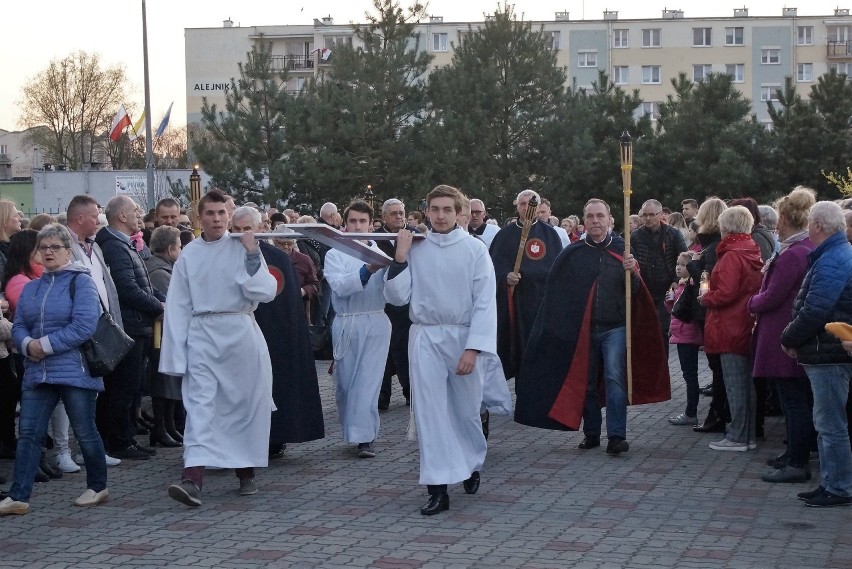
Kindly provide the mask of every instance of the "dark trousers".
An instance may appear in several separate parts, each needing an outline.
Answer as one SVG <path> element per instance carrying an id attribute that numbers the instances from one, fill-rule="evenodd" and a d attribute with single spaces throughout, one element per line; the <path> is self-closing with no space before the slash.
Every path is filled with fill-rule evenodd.
<path id="1" fill-rule="evenodd" d="M 726 390 L 722 370 L 721 359 L 720 354 L 708 354 L 707 357 L 709 367 L 712 373 L 712 396 L 708 416 L 716 416 L 726 423 L 730 421 L 730 411 L 728 405 Z"/>
<path id="2" fill-rule="evenodd" d="M 410 397 L 410 384 L 408 350 L 409 331 L 411 324 L 407 311 L 401 312 L 397 310 L 388 312 L 388 316 L 391 321 L 392 329 L 387 360 L 380 392 L 380 398 L 389 401 L 392 393 L 392 377 L 396 375 L 403 392 L 404 397 L 408 401 Z"/>
<path id="3" fill-rule="evenodd" d="M 652 296 L 655 306 L 664 342 L 664 345 L 668 346 L 671 316 L 665 305 L 665 295 L 667 291 L 664 291 L 659 294 L 652 294 Z"/>
<path id="4" fill-rule="evenodd" d="M 204 466 L 195 466 L 193 467 L 185 467 L 183 470 L 181 480 L 184 481 L 192 481 L 201 491 L 203 484 L 205 468 Z M 249 479 L 253 479 L 255 475 L 254 468 L 252 467 L 247 467 L 243 468 L 236 468 L 235 471 L 236 477 L 240 480 Z"/>
<path id="5" fill-rule="evenodd" d="M 699 398 L 698 363 L 699 359 L 699 346 L 694 344 L 677 344 L 677 350 L 683 377 L 686 385 L 687 401 L 685 413 L 688 417 L 696 417 Z"/>
<path id="6" fill-rule="evenodd" d="M 21 396 L 21 377 L 17 374 L 13 360 L 14 356 L 10 355 L 0 361 L 0 446 L 5 447 L 5 451 L 14 451 L 16 447 L 16 433 L 15 428 L 16 408 Z"/>
<path id="7" fill-rule="evenodd" d="M 146 363 L 150 350 L 150 336 L 131 336 L 135 343 L 113 372 L 104 377 L 105 391 L 98 397 L 96 415 L 98 429 L 108 451 L 124 450 L 134 443 L 134 437 L 136 432 L 134 404 L 141 392 L 142 383 L 146 372 Z"/>
<path id="8" fill-rule="evenodd" d="M 779 397 L 780 402 L 785 415 L 786 429 L 788 465 L 797 468 L 803 468 L 808 465 L 810 449 L 816 436 L 813 423 L 813 401 L 808 377 L 803 378 L 780 378 L 772 380 Z"/>

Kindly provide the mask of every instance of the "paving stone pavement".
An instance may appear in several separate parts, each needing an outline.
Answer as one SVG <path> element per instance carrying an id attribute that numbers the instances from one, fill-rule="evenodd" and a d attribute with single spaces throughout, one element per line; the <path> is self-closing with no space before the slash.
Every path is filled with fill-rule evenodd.
<path id="1" fill-rule="evenodd" d="M 0 567 L 53 568 L 165 567 L 482 568 L 766 568 L 771 567 L 852 568 L 852 508 L 815 509 L 804 507 L 794 494 L 815 487 L 816 483 L 773 485 L 760 481 L 765 459 L 782 451 L 783 419 L 766 418 L 767 441 L 748 453 L 719 453 L 706 445 L 720 435 L 703 435 L 667 424 L 667 417 L 684 410 L 685 394 L 675 351 L 671 355 L 673 400 L 628 410 L 629 453 L 614 458 L 601 448 L 583 452 L 576 448 L 583 434 L 538 430 L 517 425 L 508 417 L 492 417 L 489 450 L 479 493 L 468 497 L 459 485 L 450 488 L 451 510 L 430 518 L 418 514 L 426 499 L 425 488 L 418 486 L 418 446 L 405 438 L 408 414 L 397 384 L 390 410 L 381 414 L 382 428 L 376 459 L 357 460 L 353 446 L 342 443 L 334 403 L 334 389 L 327 362 L 318 362 L 327 434 L 324 440 L 289 446 L 285 457 L 258 471 L 259 494 L 239 498 L 233 471 L 208 471 L 200 508 L 190 509 L 168 498 L 165 488 L 180 477 L 181 449 L 159 449 L 156 459 L 109 468 L 111 501 L 92 509 L 75 508 L 70 502 L 84 490 L 84 474 L 70 474 L 57 481 L 36 485 L 29 515 L 0 518 Z M 10 477 L 12 462 L 1 461 L 0 472 Z M 710 381 L 702 356 L 701 385 Z M 710 399 L 702 397 L 698 414 L 703 417 Z"/>

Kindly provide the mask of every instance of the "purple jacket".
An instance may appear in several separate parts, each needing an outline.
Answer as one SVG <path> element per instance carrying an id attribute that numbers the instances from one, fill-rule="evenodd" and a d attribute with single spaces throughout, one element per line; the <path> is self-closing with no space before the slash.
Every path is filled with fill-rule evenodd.
<path id="1" fill-rule="evenodd" d="M 793 244 L 772 261 L 768 270 L 765 274 L 759 293 L 751 298 L 748 304 L 749 311 L 757 316 L 757 322 L 752 339 L 753 376 L 771 378 L 805 377 L 804 369 L 782 351 L 780 339 L 783 331 L 791 319 L 793 303 L 800 288 L 808 267 L 808 255 L 815 247 L 808 238 Z"/>

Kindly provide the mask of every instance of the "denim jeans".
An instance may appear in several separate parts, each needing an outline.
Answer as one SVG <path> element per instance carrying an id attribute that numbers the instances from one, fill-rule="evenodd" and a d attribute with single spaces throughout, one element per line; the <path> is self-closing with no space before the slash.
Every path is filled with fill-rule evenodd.
<path id="1" fill-rule="evenodd" d="M 76 438 L 84 458 L 86 468 L 87 488 L 99 492 L 106 488 L 107 480 L 107 473 L 103 443 L 95 425 L 95 403 L 97 391 L 62 385 L 43 384 L 31 390 L 27 390 L 22 392 L 17 449 L 14 473 L 14 482 L 8 494 L 13 500 L 28 502 L 31 495 L 49 420 L 59 400 L 63 402 Z"/>
<path id="2" fill-rule="evenodd" d="M 731 416 L 731 421 L 728 427 L 726 438 L 732 442 L 749 444 L 756 440 L 755 431 L 755 410 L 756 396 L 748 356 L 730 353 L 722 353 L 720 357 L 722 366 L 725 388 Z"/>
<path id="3" fill-rule="evenodd" d="M 685 413 L 688 417 L 696 417 L 699 398 L 698 364 L 699 358 L 699 346 L 694 344 L 676 344 L 682 373 L 686 386 L 687 401 Z"/>
<path id="4" fill-rule="evenodd" d="M 591 333 L 589 360 L 589 377 L 583 415 L 583 431 L 588 436 L 601 436 L 602 415 L 598 393 L 598 385 L 600 364 L 604 366 L 603 372 L 606 396 L 606 421 L 608 438 L 626 439 L 626 416 L 627 412 L 626 373 L 626 345 L 625 326 L 610 330 Z"/>
<path id="5" fill-rule="evenodd" d="M 831 493 L 842 496 L 852 496 L 852 454 L 847 427 L 846 404 L 849 394 L 849 385 L 852 374 L 852 364 L 819 365 L 803 365 L 810 381 L 814 399 L 813 422 L 818 435 L 817 439 L 820 458 L 821 485 Z"/>
<path id="6" fill-rule="evenodd" d="M 788 465 L 797 468 L 804 468 L 808 465 L 810 446 L 814 433 L 814 429 L 810 399 L 810 385 L 807 378 L 779 378 L 772 381 L 777 392 L 785 416 L 788 447 Z"/>

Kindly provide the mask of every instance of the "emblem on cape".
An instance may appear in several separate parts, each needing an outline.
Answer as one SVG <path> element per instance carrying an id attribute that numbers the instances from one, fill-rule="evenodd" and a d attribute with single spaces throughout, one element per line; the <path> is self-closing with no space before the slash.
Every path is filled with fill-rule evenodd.
<path id="1" fill-rule="evenodd" d="M 541 260 L 546 254 L 546 246 L 544 242 L 537 238 L 533 238 L 526 241 L 525 251 L 525 255 L 530 259 L 534 261 Z"/>
<path id="2" fill-rule="evenodd" d="M 268 268 L 271 275 L 275 278 L 276 282 L 276 296 L 280 295 L 283 290 L 284 286 L 284 278 L 283 274 L 279 268 L 275 266 L 269 266 Z"/>

